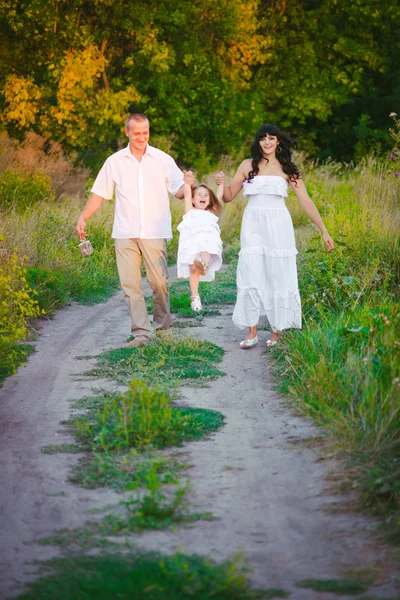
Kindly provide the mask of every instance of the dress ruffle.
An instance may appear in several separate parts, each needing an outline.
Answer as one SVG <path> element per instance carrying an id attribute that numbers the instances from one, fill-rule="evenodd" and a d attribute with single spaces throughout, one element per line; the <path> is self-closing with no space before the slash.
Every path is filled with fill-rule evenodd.
<path id="1" fill-rule="evenodd" d="M 255 254 L 260 255 L 267 257 L 279 258 L 295 256 L 299 253 L 295 247 L 290 249 L 270 249 L 266 247 L 251 247 L 249 248 L 244 248 L 239 251 L 239 256 L 250 256 Z"/>
<path id="2" fill-rule="evenodd" d="M 211 257 L 209 266 L 206 274 L 200 277 L 200 281 L 212 281 L 215 277 L 215 272 L 221 268 L 222 264 L 222 242 L 220 236 L 220 229 L 218 223 L 218 217 L 209 211 L 194 209 L 185 214 L 182 221 L 177 228 L 180 233 L 178 252 L 177 270 L 179 278 L 188 278 L 190 275 L 190 265 L 194 263 L 194 258 L 200 258 L 200 252 L 205 251 L 210 253 Z"/>
<path id="3" fill-rule="evenodd" d="M 275 195 L 285 198 L 288 196 L 288 183 L 282 176 L 255 176 L 250 183 L 246 182 L 244 184 L 243 194 L 246 196 L 262 194 Z"/>
<path id="4" fill-rule="evenodd" d="M 289 290 L 282 290 L 271 292 L 267 290 L 262 291 L 256 288 L 248 288 L 238 290 L 237 300 L 232 318 L 235 325 L 242 329 L 258 324 L 260 316 L 266 316 L 270 324 L 273 331 L 279 332 L 289 328 L 301 328 L 301 302 L 299 293 L 297 289 Z"/>

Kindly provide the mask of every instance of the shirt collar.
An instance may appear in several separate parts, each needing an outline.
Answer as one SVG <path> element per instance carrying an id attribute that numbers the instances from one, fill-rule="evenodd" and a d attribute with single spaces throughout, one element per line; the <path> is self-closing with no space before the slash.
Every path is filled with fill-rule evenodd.
<path id="1" fill-rule="evenodd" d="M 156 149 L 148 144 L 147 145 L 146 150 L 144 154 L 144 156 L 146 155 L 155 156 L 155 151 Z M 123 150 L 123 155 L 130 156 L 130 157 L 134 158 L 130 150 L 130 146 L 129 141 L 127 145 Z"/>

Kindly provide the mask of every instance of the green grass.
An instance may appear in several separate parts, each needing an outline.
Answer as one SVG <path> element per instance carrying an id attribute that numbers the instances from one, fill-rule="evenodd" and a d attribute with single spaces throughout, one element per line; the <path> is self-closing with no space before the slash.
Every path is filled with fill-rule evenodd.
<path id="1" fill-rule="evenodd" d="M 297 410 L 313 417 L 335 441 L 336 447 L 352 472 L 351 489 L 358 492 L 359 506 L 380 516 L 391 530 L 391 541 L 400 541 L 400 406 L 398 401 L 400 390 L 400 306 L 398 299 L 400 268 L 398 253 L 400 213 L 398 207 L 398 184 L 383 177 L 383 166 L 371 161 L 337 176 L 329 166 L 323 171 L 316 169 L 309 174 L 313 199 L 324 208 L 324 220 L 335 241 L 336 249 L 328 254 L 322 246 L 319 236 L 309 239 L 306 251 L 299 255 L 298 267 L 304 322 L 302 332 L 287 331 L 280 345 L 271 351 L 276 360 L 277 386 L 280 392 L 288 394 Z"/>
<path id="2" fill-rule="evenodd" d="M 13 374 L 18 367 L 25 364 L 29 356 L 36 352 L 35 347 L 30 344 L 10 344 L 9 348 L 12 353 L 13 359 L 11 364 L 6 361 L 5 365 L 0 365 L 0 387 L 6 378 Z"/>
<path id="3" fill-rule="evenodd" d="M 108 600 L 112 598 L 120 600 L 262 600 L 270 598 L 282 598 L 287 596 L 283 589 L 258 590 L 252 589 L 248 580 L 248 571 L 241 558 L 236 557 L 221 563 L 217 563 L 210 559 L 201 556 L 177 554 L 167 556 L 157 553 L 135 554 L 122 554 L 115 553 L 92 556 L 72 556 L 62 559 L 54 559 L 43 564 L 50 574 L 29 584 L 29 591 L 19 596 L 19 600 L 80 600 Z"/>
<path id="4" fill-rule="evenodd" d="M 162 530 L 174 528 L 178 525 L 190 523 L 201 520 L 215 520 L 213 514 L 209 512 L 190 512 L 188 497 L 190 489 L 189 479 L 184 485 L 180 485 L 166 495 L 161 489 L 163 484 L 157 472 L 157 467 L 153 465 L 153 469 L 145 475 L 146 488 L 137 490 L 135 495 L 121 502 L 118 513 L 111 512 L 100 520 L 87 522 L 83 527 L 73 530 L 56 530 L 55 535 L 35 540 L 42 545 L 59 545 L 69 552 L 78 547 L 85 549 L 104 547 L 109 537 L 126 536 L 146 530 Z"/>
<path id="5" fill-rule="evenodd" d="M 121 451 L 130 448 L 144 449 L 149 447 L 154 448 L 162 448 L 175 445 L 180 445 L 185 441 L 198 439 L 221 427 L 224 421 L 223 415 L 217 411 L 195 408 L 181 408 L 171 407 L 169 395 L 160 389 L 147 387 L 143 382 L 132 380 L 128 391 L 124 394 L 118 394 L 114 396 L 105 396 L 103 407 L 99 410 L 93 409 L 86 414 L 70 421 L 74 433 L 77 438 L 85 447 L 89 447 L 94 451 L 102 450 L 107 452 L 113 450 Z"/>
<path id="6" fill-rule="evenodd" d="M 78 453 L 82 452 L 86 450 L 86 448 L 73 443 L 66 443 L 62 444 L 54 444 L 43 446 L 41 447 L 41 451 L 46 454 L 70 453 Z"/>
<path id="7" fill-rule="evenodd" d="M 297 582 L 295 586 L 302 588 L 311 589 L 315 591 L 325 592 L 340 595 L 357 595 L 367 591 L 368 586 L 360 582 L 348 579 L 308 579 Z"/>
<path id="8" fill-rule="evenodd" d="M 150 388 L 141 382 L 133 381 L 125 394 L 113 394 L 107 393 L 92 397 L 84 397 L 73 404 L 72 408 L 85 411 L 65 422 L 80 443 L 44 446 L 41 451 L 51 454 L 59 452 L 87 452 L 74 468 L 70 476 L 71 481 L 85 487 L 92 488 L 104 486 L 119 490 L 132 490 L 144 485 L 149 474 L 155 471 L 161 483 L 177 483 L 178 473 L 187 466 L 171 458 L 167 458 L 155 453 L 153 449 L 182 444 L 188 441 L 201 439 L 220 428 L 224 423 L 224 416 L 216 411 L 198 408 L 183 408 L 170 406 L 170 395 L 156 388 Z"/>
<path id="9" fill-rule="evenodd" d="M 162 484 L 178 484 L 178 472 L 188 467 L 187 463 L 179 464 L 177 460 L 150 453 L 140 453 L 134 450 L 126 452 L 116 453 L 94 453 L 81 458 L 78 464 L 72 470 L 69 480 L 83 487 L 91 489 L 101 487 L 108 487 L 120 491 L 134 490 L 146 484 L 149 473 L 155 472 Z"/>
<path id="10" fill-rule="evenodd" d="M 94 376 L 111 378 L 120 383 L 125 384 L 133 379 L 143 379 L 150 385 L 162 386 L 166 388 L 175 386 L 179 383 L 206 383 L 224 374 L 214 366 L 222 360 L 224 350 L 209 341 L 200 342 L 188 337 L 181 337 L 171 334 L 153 340 L 145 346 L 133 349 L 116 349 L 97 356 L 97 366 L 84 374 Z"/>

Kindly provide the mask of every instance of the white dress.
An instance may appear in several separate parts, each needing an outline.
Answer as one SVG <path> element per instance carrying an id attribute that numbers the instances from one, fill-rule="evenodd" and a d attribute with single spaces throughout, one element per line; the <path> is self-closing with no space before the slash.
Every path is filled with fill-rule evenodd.
<path id="1" fill-rule="evenodd" d="M 257 325 L 260 316 L 266 315 L 273 331 L 278 332 L 288 328 L 301 328 L 301 305 L 298 287 L 296 259 L 297 253 L 293 226 L 291 216 L 285 204 L 285 199 L 288 194 L 288 183 L 282 176 L 255 176 L 251 183 L 244 182 L 244 193 L 249 199 L 243 215 L 241 230 L 241 245 L 237 273 L 237 299 L 232 320 L 241 329 Z"/>
<path id="2" fill-rule="evenodd" d="M 192 209 L 184 214 L 182 222 L 176 227 L 180 233 L 178 252 L 177 270 L 179 278 L 188 278 L 190 274 L 190 265 L 194 263 L 195 258 L 201 258 L 200 253 L 202 251 L 210 252 L 211 257 L 209 266 L 205 275 L 200 277 L 200 281 L 210 281 L 214 280 L 215 272 L 221 268 L 222 264 L 222 244 L 218 222 L 218 217 L 210 211 L 199 209 Z"/>

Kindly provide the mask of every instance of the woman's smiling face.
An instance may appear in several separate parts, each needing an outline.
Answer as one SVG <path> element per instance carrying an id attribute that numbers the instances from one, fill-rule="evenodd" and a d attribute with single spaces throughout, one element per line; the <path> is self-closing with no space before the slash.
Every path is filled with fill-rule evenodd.
<path id="1" fill-rule="evenodd" d="M 263 156 L 268 157 L 274 155 L 277 147 L 278 147 L 279 143 L 277 136 L 274 136 L 269 134 L 265 134 L 265 136 L 261 137 L 259 141 Z"/>
<path id="2" fill-rule="evenodd" d="M 193 207 L 197 209 L 206 210 L 209 205 L 210 201 L 210 197 L 209 192 L 205 187 L 200 186 L 195 189 L 192 201 Z"/>

